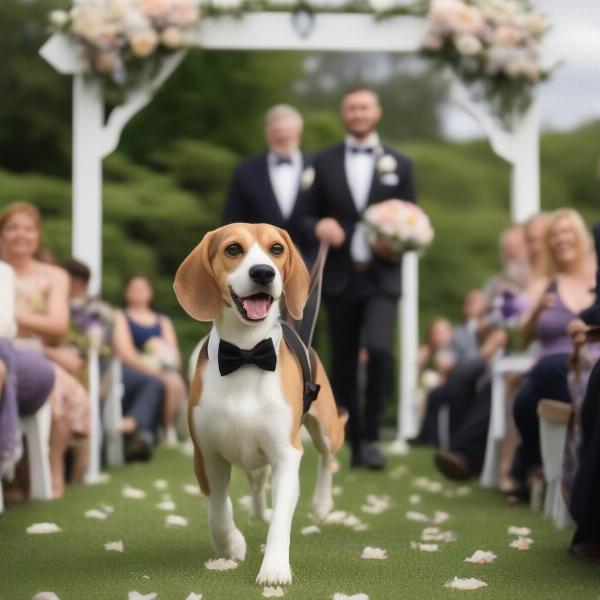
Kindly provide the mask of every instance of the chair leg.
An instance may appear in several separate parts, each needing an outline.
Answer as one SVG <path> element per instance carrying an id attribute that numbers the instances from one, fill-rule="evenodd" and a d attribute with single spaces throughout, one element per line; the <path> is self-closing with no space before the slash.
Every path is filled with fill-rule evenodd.
<path id="1" fill-rule="evenodd" d="M 24 430 L 27 442 L 29 460 L 31 499 L 48 500 L 53 499 L 51 475 L 49 460 L 49 448 L 51 421 L 51 408 L 48 401 L 32 416 L 27 418 Z"/>

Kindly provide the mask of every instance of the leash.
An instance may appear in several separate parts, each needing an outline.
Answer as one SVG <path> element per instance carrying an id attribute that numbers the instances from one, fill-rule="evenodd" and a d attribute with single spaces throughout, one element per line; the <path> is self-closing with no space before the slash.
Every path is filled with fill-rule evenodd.
<path id="1" fill-rule="evenodd" d="M 294 321 L 294 326 L 305 346 L 310 349 L 311 347 L 321 302 L 322 286 L 324 268 L 328 254 L 329 246 L 326 242 L 321 241 L 319 247 L 316 259 L 311 268 L 310 273 L 309 291 L 307 301 L 304 308 L 302 320 L 298 321 Z"/>

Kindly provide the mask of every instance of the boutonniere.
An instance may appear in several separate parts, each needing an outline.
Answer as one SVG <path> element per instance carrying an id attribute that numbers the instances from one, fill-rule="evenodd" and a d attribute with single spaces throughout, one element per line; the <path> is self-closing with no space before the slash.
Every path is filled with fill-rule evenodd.
<path id="1" fill-rule="evenodd" d="M 305 168 L 301 176 L 301 186 L 304 191 L 308 190 L 312 185 L 314 181 L 315 176 L 315 172 L 314 167 L 310 166 Z"/>
<path id="2" fill-rule="evenodd" d="M 378 159 L 377 164 L 377 169 L 380 174 L 384 174 L 394 172 L 397 167 L 397 162 L 393 155 L 388 154 L 384 154 Z"/>

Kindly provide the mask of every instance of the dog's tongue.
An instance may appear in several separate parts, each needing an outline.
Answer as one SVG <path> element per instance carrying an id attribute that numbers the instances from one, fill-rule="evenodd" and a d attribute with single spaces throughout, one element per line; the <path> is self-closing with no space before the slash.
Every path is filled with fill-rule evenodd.
<path id="1" fill-rule="evenodd" d="M 252 297 L 243 298 L 243 306 L 249 319 L 258 320 L 266 317 L 268 310 L 268 298 L 264 296 L 256 296 Z"/>

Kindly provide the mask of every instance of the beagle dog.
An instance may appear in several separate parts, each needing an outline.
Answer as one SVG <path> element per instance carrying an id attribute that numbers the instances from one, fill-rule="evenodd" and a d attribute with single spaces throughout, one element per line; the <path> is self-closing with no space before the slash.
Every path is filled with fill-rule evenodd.
<path id="1" fill-rule="evenodd" d="M 320 394 L 304 415 L 304 385 L 300 362 L 282 337 L 280 311 L 281 303 L 294 319 L 300 319 L 308 296 L 309 278 L 304 262 L 285 231 L 270 225 L 234 223 L 209 232 L 181 265 L 175 277 L 174 290 L 183 309 L 197 321 L 213 321 L 213 326 L 199 357 L 190 392 L 188 418 L 194 449 L 194 469 L 203 494 L 208 497 L 208 523 L 211 540 L 217 556 L 243 560 L 246 554 L 246 541 L 235 525 L 228 489 L 232 464 L 239 465 L 247 474 L 251 487 L 254 513 L 257 518 L 270 523 L 264 556 L 256 581 L 260 585 L 290 584 L 292 577 L 289 561 L 290 530 L 299 494 L 299 466 L 303 451 L 300 428 L 305 425 L 320 455 L 317 479 L 312 506 L 315 517 L 321 521 L 332 509 L 332 462 L 343 441 L 347 415 L 338 413 L 331 387 L 320 360 L 316 361 L 315 382 L 320 385 Z M 272 477 L 272 510 L 267 509 L 265 488 L 270 469 Z"/>

